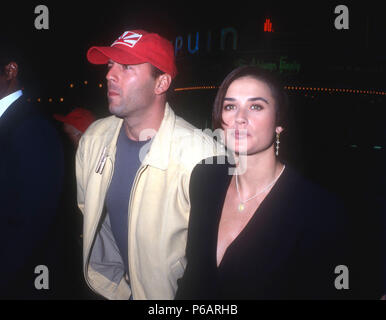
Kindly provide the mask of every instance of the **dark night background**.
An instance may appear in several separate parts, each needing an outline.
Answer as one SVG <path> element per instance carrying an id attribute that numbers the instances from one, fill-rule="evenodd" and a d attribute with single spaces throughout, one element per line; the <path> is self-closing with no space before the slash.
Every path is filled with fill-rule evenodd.
<path id="1" fill-rule="evenodd" d="M 283 161 L 290 163 L 312 179 L 344 198 L 353 217 L 357 252 L 369 278 L 362 281 L 369 281 L 376 292 L 382 284 L 381 267 L 385 252 L 384 234 L 386 209 L 385 195 L 386 101 L 386 27 L 382 6 L 366 2 L 359 4 L 336 1 L 311 2 L 306 5 L 294 2 L 255 1 L 250 4 L 246 2 L 181 2 L 175 4 L 124 1 L 92 2 L 68 1 L 14 2 L 1 5 L 0 33 L 16 40 L 27 63 L 25 88 L 32 100 L 41 99 L 40 106 L 47 113 L 66 113 L 76 106 L 88 107 L 99 117 L 108 116 L 104 76 L 106 67 L 90 65 L 86 59 L 87 49 L 93 45 L 110 45 L 124 30 L 145 29 L 159 33 L 173 42 L 180 35 L 183 39 L 183 46 L 177 55 L 178 75 L 172 88 L 200 86 L 218 86 L 226 75 L 239 64 L 253 61 L 278 62 L 281 56 L 300 64 L 300 72 L 283 72 L 282 76 L 286 86 L 376 91 L 371 94 L 328 91 L 288 90 L 291 106 L 289 127 L 280 144 Z M 170 102 L 176 112 L 200 128 L 210 127 L 211 107 L 217 90 L 171 91 Z M 35 16 L 34 8 L 41 3 L 49 8 L 49 30 L 35 30 L 34 25 Z M 334 8 L 343 3 L 349 8 L 349 30 L 336 30 Z M 220 49 L 220 34 L 222 29 L 231 27 L 238 31 L 237 49 L 233 51 L 231 39 L 226 38 L 224 51 Z M 189 33 L 194 45 L 197 31 L 200 37 L 199 50 L 193 55 L 186 50 Z M 264 21 L 268 18 L 272 21 L 274 33 L 263 32 Z M 210 52 L 207 47 L 209 30 L 211 33 Z"/>

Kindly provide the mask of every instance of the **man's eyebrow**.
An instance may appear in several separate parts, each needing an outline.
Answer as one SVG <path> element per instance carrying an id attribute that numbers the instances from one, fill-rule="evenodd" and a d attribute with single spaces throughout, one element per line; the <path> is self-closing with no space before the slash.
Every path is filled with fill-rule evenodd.
<path id="1" fill-rule="evenodd" d="M 267 104 L 269 104 L 269 102 L 265 99 L 261 97 L 251 97 L 253 98 L 249 98 L 248 101 L 259 101 L 259 100 L 263 101 Z M 236 101 L 236 99 L 234 98 L 229 97 L 225 97 L 224 100 L 225 101 Z"/>

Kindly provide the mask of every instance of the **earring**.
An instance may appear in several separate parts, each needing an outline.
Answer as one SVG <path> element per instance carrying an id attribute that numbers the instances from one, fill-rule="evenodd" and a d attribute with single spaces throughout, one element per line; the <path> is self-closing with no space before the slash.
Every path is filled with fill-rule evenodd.
<path id="1" fill-rule="evenodd" d="M 276 151 L 275 153 L 277 157 L 279 154 L 279 146 L 280 142 L 279 137 L 280 139 L 280 133 L 276 133 Z"/>

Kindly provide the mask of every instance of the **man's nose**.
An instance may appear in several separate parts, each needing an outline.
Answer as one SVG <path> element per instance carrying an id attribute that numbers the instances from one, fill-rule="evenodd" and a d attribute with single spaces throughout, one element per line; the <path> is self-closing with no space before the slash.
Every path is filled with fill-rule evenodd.
<path id="1" fill-rule="evenodd" d="M 114 65 L 112 66 L 111 66 L 106 75 L 106 79 L 109 81 L 115 81 L 116 79 L 116 69 Z"/>

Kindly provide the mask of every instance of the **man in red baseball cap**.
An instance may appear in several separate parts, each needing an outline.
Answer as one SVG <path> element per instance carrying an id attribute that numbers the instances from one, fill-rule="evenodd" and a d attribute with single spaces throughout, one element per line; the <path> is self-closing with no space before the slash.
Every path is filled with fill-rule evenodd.
<path id="1" fill-rule="evenodd" d="M 189 179 L 194 166 L 206 158 L 217 155 L 215 141 L 201 132 L 197 132 L 193 126 L 175 114 L 166 100 L 166 93 L 177 72 L 172 44 L 161 36 L 141 30 L 124 31 L 110 46 L 92 47 L 87 52 L 87 60 L 94 64 L 107 64 L 107 93 L 109 108 L 112 116 L 94 122 L 80 139 L 76 157 L 76 166 L 78 205 L 84 215 L 83 239 L 84 275 L 87 283 L 94 291 L 109 299 L 173 299 L 177 288 L 177 280 L 182 277 L 186 263 L 185 252 L 190 205 L 189 196 Z"/>
<path id="2" fill-rule="evenodd" d="M 144 128 L 151 127 L 157 129 L 162 121 L 166 100 L 166 92 L 177 72 L 172 44 L 167 40 L 154 33 L 149 33 L 143 30 L 136 30 L 132 31 L 126 31 L 109 47 L 91 47 L 87 53 L 87 60 L 94 64 L 108 64 L 107 79 L 109 110 L 112 114 L 125 119 L 125 132 L 129 139 L 138 140 L 138 132 Z M 136 124 L 139 118 L 146 119 L 146 126 Z"/>

